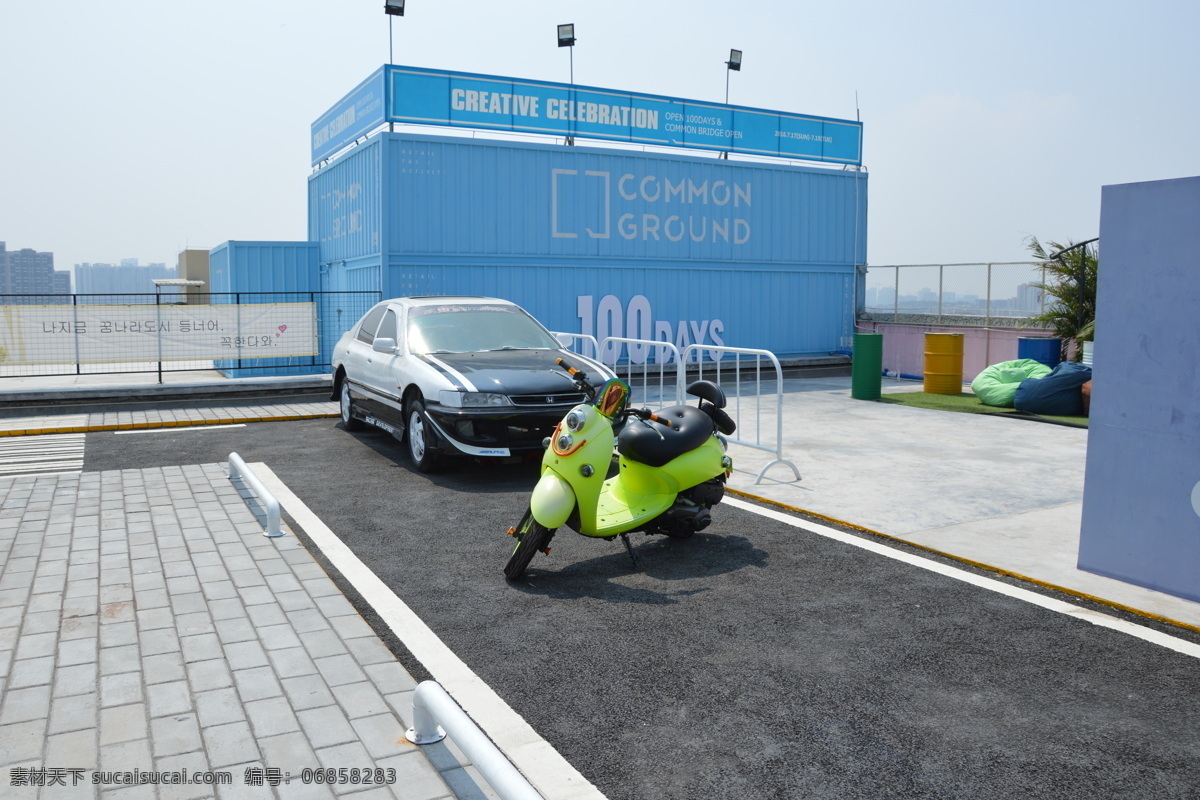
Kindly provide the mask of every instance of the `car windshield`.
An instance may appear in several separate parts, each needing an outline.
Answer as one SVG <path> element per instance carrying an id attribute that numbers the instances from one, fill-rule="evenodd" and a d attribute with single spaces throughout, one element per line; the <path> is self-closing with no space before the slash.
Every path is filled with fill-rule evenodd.
<path id="1" fill-rule="evenodd" d="M 456 305 L 418 307 L 410 311 L 407 332 L 410 352 L 417 354 L 444 352 L 472 352 L 508 349 L 555 349 L 561 345 L 527 313 L 517 307 L 494 305 Z"/>

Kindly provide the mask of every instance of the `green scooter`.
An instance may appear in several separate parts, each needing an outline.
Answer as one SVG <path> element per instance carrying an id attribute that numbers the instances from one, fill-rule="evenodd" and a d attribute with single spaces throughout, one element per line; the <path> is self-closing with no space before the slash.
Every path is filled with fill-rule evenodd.
<path id="1" fill-rule="evenodd" d="M 557 529 L 564 525 L 585 536 L 610 540 L 620 536 L 636 568 L 637 561 L 627 534 L 636 531 L 684 539 L 711 524 L 710 509 L 723 498 L 726 478 L 732 472 L 732 461 L 725 451 L 727 444 L 720 434 L 731 435 L 737 427 L 723 409 L 727 402 L 721 387 L 710 381 L 698 380 L 687 387 L 687 393 L 700 399 L 697 406 L 672 406 L 651 414 L 649 409 L 629 409 L 630 385 L 617 377 L 596 388 L 588 382 L 587 374 L 558 359 L 590 402 L 569 410 L 546 443 L 541 476 L 531 495 L 529 507 L 519 523 L 507 531 L 518 540 L 503 573 L 512 580 L 522 577 L 537 551 L 550 554 L 549 544 Z"/>

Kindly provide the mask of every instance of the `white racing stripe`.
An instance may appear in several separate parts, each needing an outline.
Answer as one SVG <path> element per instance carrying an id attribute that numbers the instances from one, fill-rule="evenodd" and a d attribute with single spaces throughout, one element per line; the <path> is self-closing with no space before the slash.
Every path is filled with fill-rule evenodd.
<path id="1" fill-rule="evenodd" d="M 430 354 L 426 354 L 422 356 L 432 363 L 435 364 L 458 380 L 465 387 L 465 391 L 472 392 L 476 392 L 477 388 L 463 375 L 458 371 L 443 361 Z"/>
<path id="2" fill-rule="evenodd" d="M 39 474 L 76 474 L 82 471 L 85 445 L 85 434 L 81 433 L 41 435 L 0 438 L 0 477 Z"/>
<path id="3" fill-rule="evenodd" d="M 1200 658 L 1200 645 L 1105 614 L 1080 607 L 1070 603 L 935 561 L 867 539 L 779 512 L 759 507 L 747 502 L 726 496 L 722 503 L 814 533 L 847 544 L 1020 600 L 1103 627 L 1118 631 L 1191 657 Z"/>
<path id="4" fill-rule="evenodd" d="M 605 800 L 605 796 L 568 762 L 443 643 L 435 633 L 384 583 L 261 461 L 249 465 L 260 480 L 342 575 L 387 624 L 401 641 L 535 788 L 548 800 Z"/>

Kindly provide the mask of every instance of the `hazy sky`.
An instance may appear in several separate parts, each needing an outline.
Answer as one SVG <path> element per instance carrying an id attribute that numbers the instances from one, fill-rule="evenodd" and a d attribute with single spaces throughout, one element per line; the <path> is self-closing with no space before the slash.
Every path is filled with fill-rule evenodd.
<path id="1" fill-rule="evenodd" d="M 395 63 L 566 82 L 569 54 L 555 46 L 555 24 L 576 23 L 575 82 L 701 100 L 723 101 L 729 48 L 744 50 L 744 71 L 731 75 L 731 103 L 853 120 L 857 91 L 864 125 L 864 162 L 870 173 L 868 263 L 877 264 L 1024 260 L 1024 237 L 1083 240 L 1098 234 L 1102 185 L 1200 175 L 1200 5 L 1195 0 L 984 2 L 741 0 L 554 2 L 546 0 L 409 0 L 405 17 L 394 20 Z M 305 240 L 310 123 L 388 58 L 388 23 L 381 0 L 208 0 L 196 3 L 126 0 L 104 2 L 1 0 L 0 7 L 0 241 L 54 252 L 56 267 L 131 258 L 173 264 L 183 246 L 210 247 L 227 240 Z"/>

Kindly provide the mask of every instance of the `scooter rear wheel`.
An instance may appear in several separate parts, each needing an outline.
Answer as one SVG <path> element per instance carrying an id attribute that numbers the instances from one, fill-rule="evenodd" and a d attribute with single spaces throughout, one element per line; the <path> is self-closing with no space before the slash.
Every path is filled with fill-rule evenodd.
<path id="1" fill-rule="evenodd" d="M 546 549 L 555 531 L 539 524 L 533 517 L 531 511 L 527 511 L 516 529 L 515 534 L 518 540 L 511 556 L 504 569 L 505 576 L 512 581 L 522 577 L 537 551 Z"/>

